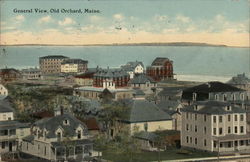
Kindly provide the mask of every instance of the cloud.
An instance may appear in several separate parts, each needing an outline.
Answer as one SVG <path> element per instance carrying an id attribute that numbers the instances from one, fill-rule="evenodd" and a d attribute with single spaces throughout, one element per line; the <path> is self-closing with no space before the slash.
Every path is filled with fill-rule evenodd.
<path id="1" fill-rule="evenodd" d="M 124 16 L 121 14 L 115 14 L 114 16 L 113 14 L 113 18 L 120 21 L 124 19 Z"/>
<path id="2" fill-rule="evenodd" d="M 159 21 L 164 21 L 168 20 L 168 16 L 164 15 L 155 15 L 154 18 L 154 20 Z"/>
<path id="3" fill-rule="evenodd" d="M 93 23 L 101 21 L 103 18 L 99 16 L 94 15 L 89 17 L 90 22 L 95 22 Z"/>
<path id="4" fill-rule="evenodd" d="M 25 17 L 23 15 L 19 15 L 15 17 L 15 20 L 19 22 L 21 22 L 25 20 Z"/>
<path id="5" fill-rule="evenodd" d="M 59 21 L 58 24 L 62 26 L 71 25 L 76 23 L 74 20 L 68 17 L 66 17 L 63 21 Z"/>
<path id="6" fill-rule="evenodd" d="M 38 20 L 38 23 L 48 23 L 52 21 L 53 20 L 50 15 L 43 17 Z"/>
<path id="7" fill-rule="evenodd" d="M 176 20 L 181 22 L 184 23 L 189 23 L 190 22 L 190 18 L 186 16 L 181 15 L 177 15 L 176 18 Z"/>

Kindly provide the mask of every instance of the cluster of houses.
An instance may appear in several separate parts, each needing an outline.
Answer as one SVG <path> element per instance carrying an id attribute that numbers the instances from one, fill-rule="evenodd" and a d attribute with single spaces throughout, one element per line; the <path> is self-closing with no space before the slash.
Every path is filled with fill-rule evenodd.
<path id="1" fill-rule="evenodd" d="M 55 161 L 63 159 L 72 159 L 79 160 L 89 157 L 97 156 L 93 146 L 93 138 L 96 138 L 91 132 L 91 128 L 95 128 L 101 125 L 95 119 L 95 114 L 105 108 L 100 105 L 105 101 L 122 103 L 126 108 L 125 114 L 110 125 L 107 131 L 109 136 L 113 139 L 123 129 L 127 130 L 131 136 L 139 142 L 142 149 L 153 151 L 157 150 L 158 137 L 163 135 L 165 140 L 165 146 L 170 145 L 178 146 L 184 148 L 202 150 L 211 152 L 228 153 L 246 153 L 250 151 L 250 93 L 249 89 L 250 85 L 250 80 L 243 74 L 238 75 L 226 83 L 216 82 L 209 82 L 189 87 L 183 86 L 174 86 L 170 87 L 162 86 L 159 82 L 168 80 L 175 81 L 173 70 L 173 62 L 167 58 L 157 57 L 150 66 L 145 67 L 141 61 L 130 62 L 117 68 L 87 68 L 88 61 L 77 59 L 71 59 L 67 57 L 55 55 L 51 56 L 39 57 L 40 69 L 24 70 L 20 72 L 14 69 L 0 69 L 0 76 L 2 83 L 16 81 L 21 78 L 42 80 L 47 75 L 59 75 L 67 73 L 71 75 L 71 82 L 74 86 L 72 97 L 78 100 L 88 101 L 89 112 L 92 118 L 90 123 L 79 120 L 72 113 L 68 111 L 61 105 L 55 108 L 54 115 L 49 117 L 40 119 L 34 123 L 21 123 L 14 120 L 13 109 L 7 99 L 8 91 L 3 85 L 0 85 L 0 96 L 2 96 L 0 103 L 0 149 L 1 154 L 16 151 L 44 159 Z M 95 126 L 89 126 L 94 123 Z M 96 131 L 95 135 L 100 132 Z"/>

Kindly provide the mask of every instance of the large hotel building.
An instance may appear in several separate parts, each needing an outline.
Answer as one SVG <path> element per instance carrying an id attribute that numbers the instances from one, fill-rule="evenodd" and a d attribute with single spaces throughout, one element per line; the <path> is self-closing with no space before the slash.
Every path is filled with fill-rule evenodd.
<path id="1" fill-rule="evenodd" d="M 40 69 L 43 75 L 44 74 L 53 74 L 60 73 L 61 71 L 61 63 L 64 61 L 69 59 L 70 58 L 60 55 L 52 55 L 48 56 L 40 57 L 39 60 Z"/>

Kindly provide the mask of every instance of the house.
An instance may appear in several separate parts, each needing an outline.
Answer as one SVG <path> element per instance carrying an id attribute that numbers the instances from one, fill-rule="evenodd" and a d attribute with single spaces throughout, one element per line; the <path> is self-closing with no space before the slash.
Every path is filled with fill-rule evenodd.
<path id="1" fill-rule="evenodd" d="M 151 77 L 156 81 L 158 82 L 164 80 L 169 79 L 173 79 L 173 61 L 168 59 L 168 58 L 161 57 L 157 57 L 152 63 L 150 67 L 149 65 L 146 69 L 146 74 Z"/>
<path id="2" fill-rule="evenodd" d="M 244 100 L 248 100 L 249 96 L 249 93 L 246 91 L 230 85 L 219 82 L 209 82 L 188 88 L 183 90 L 182 97 L 182 99 L 183 103 L 188 104 L 189 104 L 194 101 L 217 100 L 215 101 L 225 101 Z"/>
<path id="3" fill-rule="evenodd" d="M 68 59 L 61 62 L 61 72 L 64 73 L 80 73 L 85 72 L 87 71 L 87 67 L 88 61 L 80 59 Z"/>
<path id="4" fill-rule="evenodd" d="M 79 74 L 75 76 L 74 75 L 74 80 L 75 84 L 79 85 L 80 86 L 93 86 L 94 78 L 94 74 L 97 72 L 98 68 L 91 68 L 89 69 L 84 73 L 80 74 Z"/>
<path id="5" fill-rule="evenodd" d="M 72 114 L 64 113 L 62 108 L 55 110 L 55 116 L 48 118 L 44 118 L 34 123 L 31 128 L 31 135 L 27 136 L 22 139 L 20 150 L 23 153 L 27 154 L 44 159 L 56 161 L 60 160 L 64 160 L 73 159 L 77 161 L 80 161 L 88 157 L 91 157 L 93 152 L 93 143 L 89 136 L 88 130 L 85 124 L 76 118 Z"/>
<path id="6" fill-rule="evenodd" d="M 2 96 L 8 96 L 8 90 L 4 85 L 0 84 L 0 99 L 1 97 Z"/>
<path id="7" fill-rule="evenodd" d="M 240 107 L 232 105 L 228 102 L 214 101 L 198 101 L 182 109 L 182 118 L 181 141 L 181 146 L 196 149 L 208 151 L 213 152 L 218 152 L 222 153 L 227 152 L 250 151 L 250 144 L 249 146 L 250 134 L 246 130 L 246 111 Z"/>
<path id="8" fill-rule="evenodd" d="M 3 68 L 5 69 L 0 69 L 0 81 L 3 82 L 10 82 L 19 80 L 21 77 L 21 73 L 17 70 L 13 68 Z"/>
<path id="9" fill-rule="evenodd" d="M 167 101 L 172 100 L 176 101 L 177 100 L 181 100 L 182 94 L 182 89 L 184 88 L 180 87 L 165 87 L 161 88 L 157 88 L 156 97 L 157 95 L 157 100 L 158 102 L 163 101 Z"/>
<path id="10" fill-rule="evenodd" d="M 94 75 L 94 81 L 93 86 L 95 87 L 110 88 L 114 89 L 115 88 L 123 88 L 128 86 L 128 82 L 130 78 L 128 73 L 125 70 L 121 69 L 115 69 L 117 68 L 109 69 L 111 68 L 103 69 L 99 68 L 97 72 Z"/>
<path id="11" fill-rule="evenodd" d="M 127 107 L 125 114 L 123 118 L 119 119 L 118 125 L 128 130 L 132 136 L 134 133 L 142 131 L 153 132 L 157 130 L 171 130 L 172 128 L 172 120 L 171 116 L 163 111 L 159 108 L 152 102 L 147 101 L 145 98 L 139 97 L 137 98 L 135 95 L 134 99 L 125 101 L 126 109 Z M 117 130 L 113 129 L 112 131 L 111 129 L 111 136 L 116 133 Z"/>
<path id="12" fill-rule="evenodd" d="M 5 155 L 9 154 L 13 154 L 17 153 L 21 138 L 30 134 L 29 129 L 30 128 L 28 123 L 21 123 L 15 120 L 14 121 L 14 116 L 13 109 L 10 104 L 5 100 L 0 100 L 0 159 L 5 160 L 3 161 L 12 160 L 5 157 L 9 157 Z M 9 156 L 12 157 L 14 156 Z"/>
<path id="13" fill-rule="evenodd" d="M 51 55 L 47 56 L 44 56 L 39 58 L 39 63 L 40 69 L 43 75 L 44 74 L 59 74 L 61 71 L 61 63 L 64 61 L 69 59 L 68 57 L 60 55 Z"/>
<path id="14" fill-rule="evenodd" d="M 74 89 L 74 94 L 75 96 L 79 96 L 84 97 L 90 99 L 101 100 L 105 99 L 118 100 L 122 99 L 131 98 L 133 97 L 133 90 L 129 89 L 120 89 L 122 88 L 116 89 L 99 88 L 97 87 L 79 87 Z"/>
<path id="15" fill-rule="evenodd" d="M 247 91 L 250 91 L 250 79 L 245 76 L 245 73 L 241 74 L 237 74 L 239 75 L 232 77 L 232 79 L 231 79 L 226 83 L 229 84 L 238 88 L 243 89 Z"/>
<path id="16" fill-rule="evenodd" d="M 182 103 L 178 100 L 169 100 L 167 101 L 162 101 L 158 103 L 157 104 L 158 107 L 162 110 L 167 113 L 171 116 L 173 121 L 172 122 L 172 128 L 173 130 L 177 130 L 180 131 L 181 129 L 182 120 L 181 119 L 181 111 L 183 107 Z"/>
<path id="17" fill-rule="evenodd" d="M 133 78 L 135 74 L 140 74 L 144 73 L 144 67 L 143 63 L 139 61 L 134 61 L 136 62 L 129 62 L 126 64 L 121 66 L 121 68 L 127 72 L 129 75 L 131 80 Z"/>
<path id="18" fill-rule="evenodd" d="M 23 79 L 28 80 L 35 80 L 42 79 L 42 77 L 40 69 L 36 68 L 30 68 L 26 69 L 23 69 L 21 72 Z"/>
<path id="19" fill-rule="evenodd" d="M 146 89 L 150 89 L 156 87 L 157 87 L 157 82 L 155 81 L 150 77 L 142 73 L 143 74 L 135 74 L 133 78 L 131 79 L 130 80 L 128 83 L 129 86 L 133 88 Z"/>
<path id="20" fill-rule="evenodd" d="M 170 130 L 165 130 L 161 131 L 157 131 L 153 132 L 142 131 L 134 134 L 133 137 L 135 138 L 142 150 L 151 151 L 162 151 L 166 149 L 169 147 L 173 148 L 174 147 L 179 148 L 180 146 L 180 131 Z"/>

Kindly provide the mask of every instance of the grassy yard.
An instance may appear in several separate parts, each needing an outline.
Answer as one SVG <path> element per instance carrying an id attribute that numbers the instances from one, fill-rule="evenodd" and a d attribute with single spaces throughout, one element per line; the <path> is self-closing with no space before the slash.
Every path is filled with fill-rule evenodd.
<path id="1" fill-rule="evenodd" d="M 207 157 L 216 156 L 216 155 L 211 153 L 198 151 L 186 151 L 189 153 L 185 154 L 179 154 L 180 150 L 176 149 L 171 149 L 173 150 L 169 150 L 162 152 L 161 151 L 159 156 L 158 152 L 149 152 L 133 153 L 132 155 L 124 154 L 118 154 L 114 152 L 110 151 L 103 151 L 103 157 L 101 158 L 108 160 L 116 162 L 132 162 L 130 161 L 137 162 L 157 161 L 160 159 L 161 160 L 166 160 L 183 159 L 194 158 L 203 157 Z"/>

